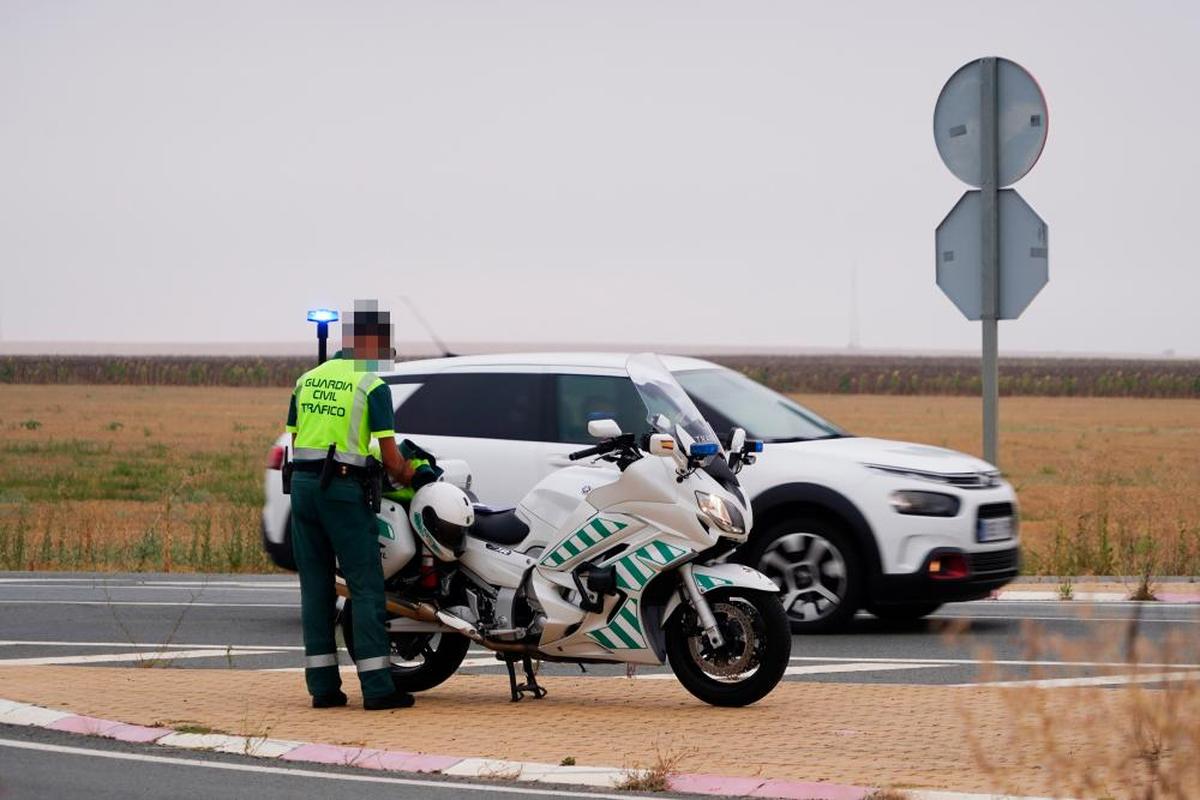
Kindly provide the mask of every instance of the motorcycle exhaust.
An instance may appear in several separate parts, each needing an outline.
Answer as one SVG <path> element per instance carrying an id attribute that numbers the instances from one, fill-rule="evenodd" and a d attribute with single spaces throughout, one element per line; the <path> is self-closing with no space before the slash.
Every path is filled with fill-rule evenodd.
<path id="1" fill-rule="evenodd" d="M 415 603 L 385 592 L 385 605 L 389 613 L 423 622 L 444 625 L 474 641 L 482 643 L 485 639 L 472 624 L 427 602 Z M 343 579 L 338 577 L 335 582 L 336 593 L 343 598 L 350 599 L 350 592 Z"/>

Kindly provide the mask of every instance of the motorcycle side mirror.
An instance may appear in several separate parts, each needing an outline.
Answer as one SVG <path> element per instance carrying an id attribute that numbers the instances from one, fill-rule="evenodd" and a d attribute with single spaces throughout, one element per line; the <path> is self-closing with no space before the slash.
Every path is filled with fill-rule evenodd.
<path id="1" fill-rule="evenodd" d="M 743 428 L 737 427 L 732 430 L 729 437 L 729 441 L 726 450 L 731 453 L 740 453 L 745 445 L 746 439 L 746 432 Z"/>
<path id="2" fill-rule="evenodd" d="M 674 438 L 668 434 L 655 433 L 650 435 L 648 445 L 648 451 L 651 455 L 667 457 L 671 457 L 675 455 L 676 451 L 676 444 Z"/>
<path id="3" fill-rule="evenodd" d="M 588 421 L 587 430 L 590 436 L 597 439 L 610 439 L 618 437 L 622 435 L 621 429 L 617 422 L 611 419 L 601 419 Z"/>

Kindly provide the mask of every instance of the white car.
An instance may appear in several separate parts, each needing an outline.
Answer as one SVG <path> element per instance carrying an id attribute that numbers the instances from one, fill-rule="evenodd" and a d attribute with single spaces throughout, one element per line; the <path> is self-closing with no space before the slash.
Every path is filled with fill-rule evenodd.
<path id="1" fill-rule="evenodd" d="M 666 356 L 663 360 L 722 438 L 736 426 L 766 443 L 757 463 L 738 476 L 752 504 L 755 522 L 749 541 L 730 557 L 763 571 L 779 585 L 795 632 L 824 632 L 842 628 L 861 607 L 888 619 L 917 619 L 947 602 L 982 598 L 1014 579 L 1019 567 L 1017 508 L 1014 491 L 991 464 L 944 448 L 854 436 L 793 401 L 727 368 L 700 359 Z M 441 458 L 463 459 L 470 465 L 472 489 L 483 505 L 510 509 L 548 473 L 570 464 L 567 454 L 592 441 L 586 430 L 590 419 L 612 418 L 627 432 L 647 431 L 646 410 L 625 371 L 626 354 L 546 353 L 453 357 L 405 362 L 381 376 L 392 387 L 397 437 L 408 437 Z M 282 494 L 279 469 L 288 437 L 282 435 L 269 455 L 262 542 L 275 564 L 292 569 L 289 498 Z"/>

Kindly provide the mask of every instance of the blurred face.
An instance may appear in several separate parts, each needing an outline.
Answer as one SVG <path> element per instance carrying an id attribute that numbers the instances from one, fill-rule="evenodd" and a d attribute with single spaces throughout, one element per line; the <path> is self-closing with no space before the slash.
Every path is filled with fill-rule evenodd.
<path id="1" fill-rule="evenodd" d="M 353 355 L 356 360 L 372 361 L 387 360 L 391 358 L 390 344 L 386 337 L 375 334 L 355 334 L 353 345 Z"/>

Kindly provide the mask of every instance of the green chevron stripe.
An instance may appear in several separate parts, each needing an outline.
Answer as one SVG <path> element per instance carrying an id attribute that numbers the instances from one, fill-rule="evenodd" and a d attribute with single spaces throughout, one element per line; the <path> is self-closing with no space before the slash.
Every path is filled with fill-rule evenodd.
<path id="1" fill-rule="evenodd" d="M 705 592 L 718 587 L 732 585 L 734 581 L 701 573 L 693 573 L 696 582 L 700 589 Z"/>
<path id="2" fill-rule="evenodd" d="M 589 635 L 601 645 L 611 650 L 619 649 L 617 645 L 612 642 L 601 629 L 590 633 Z"/>
<path id="3" fill-rule="evenodd" d="M 634 649 L 638 649 L 638 644 L 632 637 L 619 627 L 614 624 L 605 630 L 611 633 L 621 640 L 627 648 Z"/>
<path id="4" fill-rule="evenodd" d="M 667 545 L 661 542 L 656 541 L 651 544 L 659 553 L 662 557 L 662 563 L 666 564 L 672 561 L 676 556 L 672 549 Z"/>

